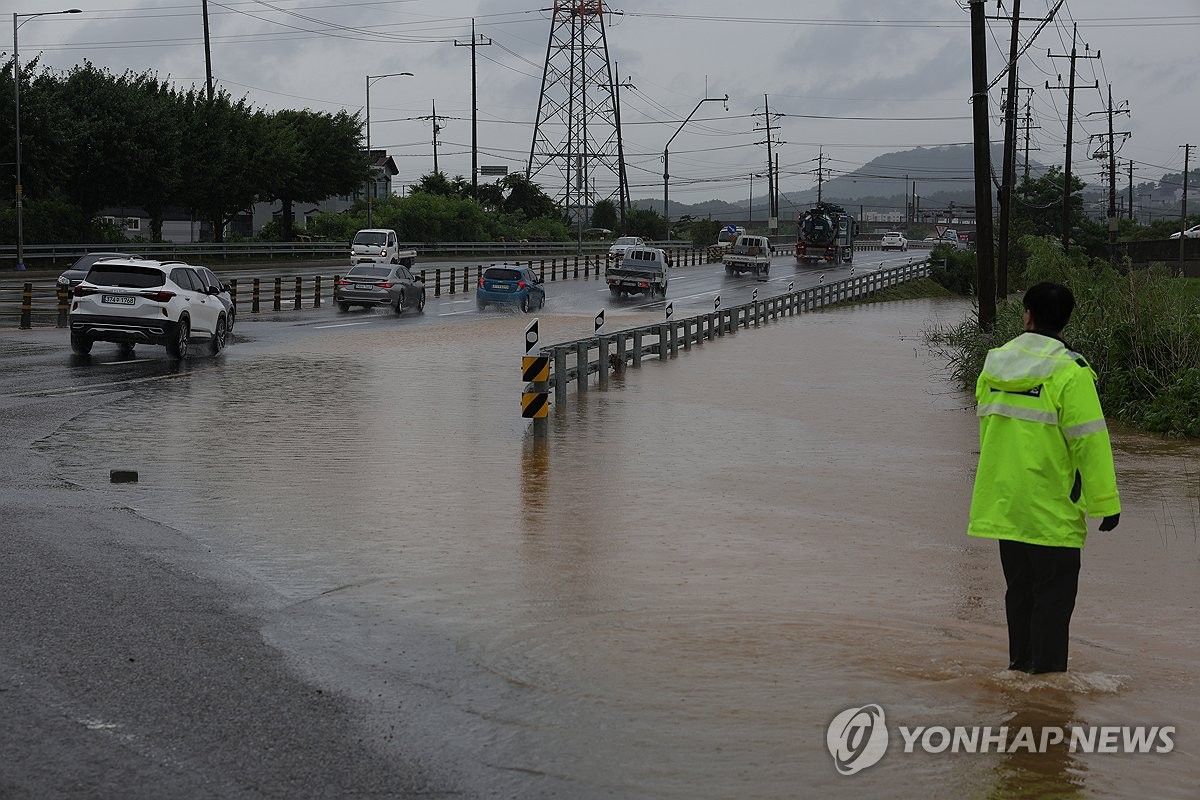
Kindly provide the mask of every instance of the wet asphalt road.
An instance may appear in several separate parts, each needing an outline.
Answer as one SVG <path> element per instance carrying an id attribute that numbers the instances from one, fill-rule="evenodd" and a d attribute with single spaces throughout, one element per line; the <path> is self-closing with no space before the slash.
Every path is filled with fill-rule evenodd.
<path id="1" fill-rule="evenodd" d="M 242 316 L 232 346 L 217 358 L 199 355 L 177 364 L 158 347 L 143 347 L 123 358 L 115 345 L 98 344 L 89 358 L 71 355 L 64 330 L 0 331 L 0 420 L 7 444 L 0 459 L 0 514 L 3 530 L 0 575 L 5 611 L 0 617 L 0 749 L 7 754 L 0 772 L 0 797 L 463 797 L 454 762 L 396 758 L 391 732 L 369 726 L 370 709 L 305 680 L 264 640 L 261 630 L 283 601 L 268 591 L 258 595 L 236 567 L 206 558 L 206 548 L 119 505 L 96 507 L 94 496 L 52 474 L 44 457 L 29 448 L 73 418 L 147 385 L 173 381 L 222 382 L 227 370 L 262 357 L 284 342 L 291 348 L 320 347 L 322 339 L 353 331 L 398 332 L 480 317 L 471 294 L 431 298 L 423 314 L 370 310 L 339 314 L 334 308 Z M 763 296 L 834 280 L 850 271 L 796 266 L 791 258 L 779 258 L 768 281 L 725 276 L 720 265 L 679 268 L 673 274 L 669 293 L 677 318 L 709 310 L 718 292 L 724 306 L 747 302 L 756 287 Z M 661 314 L 664 299 L 612 299 L 600 280 L 547 281 L 548 302 L 540 317 L 577 316 L 607 308 L 610 329 L 639 323 L 649 314 Z M 909 260 L 905 254 L 858 261 L 856 271 Z"/>

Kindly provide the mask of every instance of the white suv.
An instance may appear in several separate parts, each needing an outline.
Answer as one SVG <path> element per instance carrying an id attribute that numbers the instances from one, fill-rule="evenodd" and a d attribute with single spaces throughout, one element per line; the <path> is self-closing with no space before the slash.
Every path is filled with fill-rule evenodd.
<path id="1" fill-rule="evenodd" d="M 908 249 L 908 242 L 901 232 L 895 231 L 885 232 L 882 238 L 881 249 L 884 250 L 895 249 L 905 251 Z"/>
<path id="2" fill-rule="evenodd" d="M 71 348 L 77 353 L 87 355 L 96 341 L 116 342 L 129 349 L 138 343 L 164 345 L 173 358 L 186 358 L 192 340 L 198 337 L 208 340 L 210 352 L 215 355 L 225 346 L 229 327 L 226 308 L 219 296 L 220 288 L 208 286 L 193 267 L 179 262 L 123 259 L 100 262 L 93 266 L 83 281 L 75 287 L 69 318 Z"/>
<path id="3" fill-rule="evenodd" d="M 618 238 L 611 246 L 609 252 L 609 257 L 618 260 L 624 257 L 627 251 L 634 248 L 640 248 L 648 246 L 642 237 L 630 236 Z"/>

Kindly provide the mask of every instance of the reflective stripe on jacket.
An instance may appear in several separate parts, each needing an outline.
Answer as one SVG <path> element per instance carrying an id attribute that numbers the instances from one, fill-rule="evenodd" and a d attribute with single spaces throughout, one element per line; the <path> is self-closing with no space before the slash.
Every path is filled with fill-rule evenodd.
<path id="1" fill-rule="evenodd" d="M 1081 356 L 1069 350 L 1059 339 L 1028 331 L 999 348 L 990 349 L 976 387 L 977 413 L 980 419 L 980 456 L 972 500 L 968 533 L 973 536 L 1013 540 L 1048 546 L 1082 547 L 1087 535 L 1086 517 L 1105 517 L 1121 512 L 1109 436 L 1095 385 L 1096 374 Z M 1072 498 L 1078 474 L 1080 485 L 1076 500 Z"/>

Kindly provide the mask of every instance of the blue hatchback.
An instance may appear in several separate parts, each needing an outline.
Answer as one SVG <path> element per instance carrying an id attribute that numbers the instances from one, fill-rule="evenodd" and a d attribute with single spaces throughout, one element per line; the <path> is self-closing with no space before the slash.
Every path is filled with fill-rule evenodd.
<path id="1" fill-rule="evenodd" d="M 545 306 L 545 291 L 538 277 L 530 267 L 504 264 L 490 266 L 484 270 L 478 281 L 476 293 L 477 305 L 481 311 L 488 303 L 503 304 L 517 304 L 523 312 L 527 313 Z"/>

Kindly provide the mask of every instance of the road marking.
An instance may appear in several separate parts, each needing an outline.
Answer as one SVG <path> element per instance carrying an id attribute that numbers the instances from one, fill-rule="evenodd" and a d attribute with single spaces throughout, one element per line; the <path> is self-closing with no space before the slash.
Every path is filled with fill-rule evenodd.
<path id="1" fill-rule="evenodd" d="M 80 386 L 70 386 L 53 389 L 46 389 L 7 394 L 3 397 L 34 397 L 65 396 L 78 393 L 85 393 L 97 391 L 105 387 L 125 386 L 157 381 L 190 377 L 192 371 L 140 378 L 112 381 Z"/>
<path id="2" fill-rule="evenodd" d="M 361 322 L 356 322 L 336 324 L 330 325 L 314 326 L 314 329 L 323 329 L 336 328 L 360 325 L 372 324 L 373 321 L 363 321 Z"/>
<path id="3" fill-rule="evenodd" d="M 105 366 L 109 366 L 126 364 L 144 362 L 157 360 L 159 359 L 147 358 L 142 358 L 140 359 L 131 359 L 123 361 L 109 362 L 100 362 L 100 365 Z"/>
<path id="4" fill-rule="evenodd" d="M 439 316 L 449 316 L 465 314 L 471 313 L 475 313 L 476 309 L 469 309 L 467 310 L 441 313 Z"/>
<path id="5" fill-rule="evenodd" d="M 443 305 L 450 304 L 462 304 L 476 302 L 473 300 L 455 300 L 453 301 L 443 301 Z"/>

